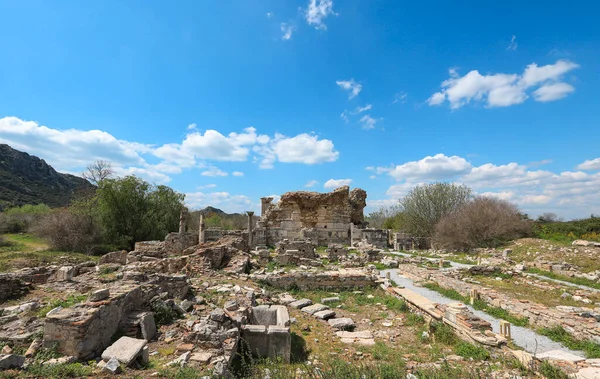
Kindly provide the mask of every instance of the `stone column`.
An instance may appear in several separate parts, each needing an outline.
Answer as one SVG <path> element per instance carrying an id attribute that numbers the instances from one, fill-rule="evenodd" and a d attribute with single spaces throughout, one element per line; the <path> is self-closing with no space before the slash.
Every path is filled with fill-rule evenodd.
<path id="1" fill-rule="evenodd" d="M 511 326 L 509 322 L 504 320 L 500 320 L 500 332 L 499 334 L 503 336 L 508 340 L 511 340 L 511 330 L 510 326 Z"/>
<path id="2" fill-rule="evenodd" d="M 179 228 L 179 234 L 181 234 L 185 233 L 186 229 L 185 220 L 185 208 L 183 208 L 180 213 Z"/>
<path id="3" fill-rule="evenodd" d="M 199 225 L 199 244 L 205 242 L 205 235 L 204 231 L 205 229 L 204 218 L 202 214 L 200 214 Z"/>
<path id="4" fill-rule="evenodd" d="M 247 211 L 248 219 L 248 244 L 250 249 L 254 248 L 253 247 L 253 218 L 254 212 L 252 211 Z"/>
<path id="5" fill-rule="evenodd" d="M 264 197 L 262 198 L 261 199 L 261 217 L 264 216 L 266 211 L 273 199 L 272 197 Z"/>

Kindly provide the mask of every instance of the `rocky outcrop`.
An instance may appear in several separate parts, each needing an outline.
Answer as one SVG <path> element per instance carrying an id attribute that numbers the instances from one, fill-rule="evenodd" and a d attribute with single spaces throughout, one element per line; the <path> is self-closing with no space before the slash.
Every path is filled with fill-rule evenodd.
<path id="1" fill-rule="evenodd" d="M 92 191 L 94 186 L 83 178 L 68 174 L 59 173 L 42 159 L 14 149 L 5 144 L 0 144 L 0 211 L 5 206 L 20 206 L 26 204 L 44 204 L 54 207 L 67 206 L 78 192 Z"/>

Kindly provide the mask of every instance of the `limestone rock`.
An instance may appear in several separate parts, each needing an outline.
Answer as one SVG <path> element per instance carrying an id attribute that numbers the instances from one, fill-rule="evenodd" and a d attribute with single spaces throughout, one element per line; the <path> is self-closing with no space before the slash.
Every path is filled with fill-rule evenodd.
<path id="1" fill-rule="evenodd" d="M 340 301 L 340 298 L 336 296 L 337 297 L 333 297 L 323 298 L 321 300 L 324 305 L 325 304 L 333 302 L 337 302 Z"/>
<path id="2" fill-rule="evenodd" d="M 329 309 L 329 307 L 325 305 L 316 303 L 318 304 L 316 304 L 304 307 L 301 309 L 302 311 L 311 315 L 315 314 L 314 313 Z"/>
<path id="3" fill-rule="evenodd" d="M 324 310 L 316 312 L 313 315 L 314 317 L 325 320 L 335 317 L 336 313 L 335 311 L 331 310 L 327 309 L 329 310 Z"/>
<path id="4" fill-rule="evenodd" d="M 330 326 L 336 329 L 342 330 L 346 330 L 354 328 L 355 324 L 353 320 L 350 318 L 335 318 L 333 319 L 329 319 L 328 322 Z"/>
<path id="5" fill-rule="evenodd" d="M 107 363 L 102 367 L 102 372 L 105 372 L 113 374 L 118 374 L 121 372 L 121 368 L 119 360 L 114 357 L 109 359 Z"/>
<path id="6" fill-rule="evenodd" d="M 95 302 L 100 301 L 107 299 L 110 295 L 110 290 L 107 288 L 98 290 L 92 292 L 88 300 L 91 302 Z"/>
<path id="7" fill-rule="evenodd" d="M 11 354 L 6 354 L 8 355 L 0 355 L 0 370 L 2 370 L 14 368 L 20 368 L 24 365 L 25 361 L 25 357 L 23 356 Z"/>
<path id="8" fill-rule="evenodd" d="M 124 336 L 122 337 L 109 347 L 102 353 L 102 359 L 108 362 L 113 358 L 115 358 L 120 362 L 127 366 L 128 366 L 137 358 L 142 354 L 142 349 L 147 345 L 147 341 Z"/>
<path id="9" fill-rule="evenodd" d="M 288 304 L 290 306 L 297 309 L 301 309 L 308 306 L 312 305 L 312 300 L 308 299 L 301 299 Z"/>

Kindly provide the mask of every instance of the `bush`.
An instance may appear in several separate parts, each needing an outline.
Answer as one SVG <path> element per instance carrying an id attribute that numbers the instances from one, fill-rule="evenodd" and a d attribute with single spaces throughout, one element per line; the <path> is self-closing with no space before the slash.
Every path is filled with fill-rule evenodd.
<path id="1" fill-rule="evenodd" d="M 37 205 L 25 205 L 8 209 L 4 212 L 0 214 L 0 233 L 21 233 L 26 232 L 40 220 L 45 215 L 49 214 L 51 210 L 46 204 L 39 204 Z"/>
<path id="2" fill-rule="evenodd" d="M 48 241 L 52 249 L 68 251 L 75 251 L 87 253 L 89 254 L 93 252 L 94 246 L 101 239 L 100 231 L 91 217 L 80 214 L 76 214 L 68 210 L 60 209 L 53 212 L 42 219 L 36 227 L 36 234 Z"/>
<path id="3" fill-rule="evenodd" d="M 531 226 L 530 222 L 523 220 L 516 206 L 506 201 L 489 197 L 477 197 L 454 212 L 441 219 L 436 228 L 433 243 L 438 247 L 453 250 L 469 250 L 481 247 L 497 247 L 513 239 L 522 237 L 529 234 Z"/>

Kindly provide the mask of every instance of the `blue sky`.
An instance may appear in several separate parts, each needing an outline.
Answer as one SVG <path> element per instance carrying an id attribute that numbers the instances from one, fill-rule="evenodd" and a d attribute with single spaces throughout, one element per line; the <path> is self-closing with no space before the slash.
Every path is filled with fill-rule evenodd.
<path id="1" fill-rule="evenodd" d="M 154 182 L 167 184 L 184 193 L 191 208 L 212 205 L 228 211 L 257 210 L 260 197 L 295 190 L 329 191 L 342 183 L 367 189 L 369 209 L 392 203 L 417 184 L 441 180 L 467 183 L 478 193 L 508 199 L 533 216 L 550 210 L 566 218 L 600 214 L 600 156 L 599 99 L 600 30 L 596 19 L 600 6 L 589 1 L 555 2 L 422 2 L 313 0 L 291 1 L 180 1 L 173 4 L 156 1 L 118 1 L 87 2 L 65 1 L 0 1 L 0 50 L 0 141 L 43 158 L 62 172 L 77 173 L 96 159 L 110 160 L 120 175 L 132 173 Z"/>

